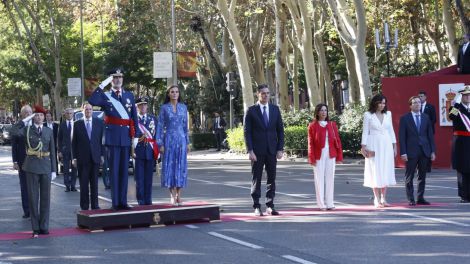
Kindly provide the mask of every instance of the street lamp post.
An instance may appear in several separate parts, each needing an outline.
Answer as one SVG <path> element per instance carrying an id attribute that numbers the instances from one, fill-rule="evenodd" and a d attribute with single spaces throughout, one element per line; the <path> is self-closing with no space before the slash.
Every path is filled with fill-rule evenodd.
<path id="1" fill-rule="evenodd" d="M 398 29 L 395 29 L 394 36 L 394 42 L 391 41 L 389 31 L 389 26 L 387 22 L 385 22 L 384 25 L 384 47 L 387 58 L 387 76 L 390 77 L 390 50 L 393 48 L 397 48 L 398 46 Z M 380 49 L 382 45 L 380 44 L 380 40 L 379 29 L 375 28 L 375 37 L 376 47 Z"/>
<path id="2" fill-rule="evenodd" d="M 173 62 L 172 66 L 173 66 L 172 70 L 173 74 L 173 85 L 177 85 L 177 63 L 176 58 L 177 60 L 176 47 L 176 31 L 175 12 L 175 1 L 173 0 L 171 2 L 171 16 L 172 36 L 172 58 Z"/>
<path id="3" fill-rule="evenodd" d="M 80 32 L 81 36 L 80 41 L 80 51 L 81 71 L 81 89 L 82 105 L 85 101 L 84 86 L 85 85 L 84 72 L 84 65 L 83 38 L 83 0 L 80 0 Z"/>

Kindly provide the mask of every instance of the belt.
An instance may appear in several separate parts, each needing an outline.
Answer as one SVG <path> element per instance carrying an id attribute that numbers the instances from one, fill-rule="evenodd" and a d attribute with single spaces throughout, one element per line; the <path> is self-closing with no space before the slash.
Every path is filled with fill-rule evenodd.
<path id="1" fill-rule="evenodd" d="M 117 125 L 125 126 L 129 126 L 129 131 L 131 138 L 133 138 L 135 134 L 135 130 L 134 123 L 132 119 L 123 119 L 109 116 L 105 116 L 104 121 L 106 124 Z"/>
<path id="2" fill-rule="evenodd" d="M 39 158 L 49 157 L 50 153 L 50 152 L 35 151 L 31 149 L 27 149 L 27 155 L 30 156 L 35 156 Z"/>
<path id="3" fill-rule="evenodd" d="M 456 136 L 465 136 L 470 137 L 470 132 L 466 131 L 454 131 L 453 135 L 454 134 Z"/>

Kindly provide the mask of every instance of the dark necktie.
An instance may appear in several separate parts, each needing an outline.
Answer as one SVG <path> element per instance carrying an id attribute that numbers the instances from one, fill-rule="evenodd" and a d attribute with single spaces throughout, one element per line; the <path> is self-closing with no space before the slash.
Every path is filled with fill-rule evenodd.
<path id="1" fill-rule="evenodd" d="M 42 134 L 42 130 L 40 126 L 38 126 L 38 133 L 41 137 Z"/>
<path id="2" fill-rule="evenodd" d="M 421 120 L 420 119 L 420 115 L 415 115 L 416 127 L 417 125 L 418 132 L 420 130 Z"/>
<path id="3" fill-rule="evenodd" d="M 88 119 L 86 123 L 86 128 L 87 134 L 89 139 L 91 139 L 91 127 L 90 122 Z"/>
<path id="4" fill-rule="evenodd" d="M 266 110 L 266 106 L 263 106 L 263 117 L 266 127 L 268 126 L 268 118 Z"/>
<path id="5" fill-rule="evenodd" d="M 121 97 L 120 90 L 116 90 L 116 95 L 119 100 L 121 100 Z"/>

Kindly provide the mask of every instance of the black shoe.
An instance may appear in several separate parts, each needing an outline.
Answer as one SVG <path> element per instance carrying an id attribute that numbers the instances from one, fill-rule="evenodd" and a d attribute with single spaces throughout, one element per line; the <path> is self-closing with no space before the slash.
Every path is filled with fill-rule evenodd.
<path id="1" fill-rule="evenodd" d="M 33 231 L 31 239 L 32 238 L 38 238 L 39 236 L 40 231 Z"/>
<path id="2" fill-rule="evenodd" d="M 95 210 L 100 210 L 102 208 L 98 207 L 93 207 L 90 209 Z"/>
<path id="3" fill-rule="evenodd" d="M 470 201 L 465 199 L 461 199 L 460 202 L 461 203 L 470 203 Z"/>
<path id="4" fill-rule="evenodd" d="M 119 207 L 123 210 L 132 210 L 132 207 L 127 204 L 126 204 Z"/>
<path id="5" fill-rule="evenodd" d="M 49 231 L 47 230 L 41 230 L 40 229 L 39 234 L 44 235 L 48 235 L 49 233 Z"/>
<path id="6" fill-rule="evenodd" d="M 77 192 L 77 189 L 75 187 L 71 187 L 70 191 L 75 192 Z"/>
<path id="7" fill-rule="evenodd" d="M 272 207 L 268 207 L 266 210 L 266 214 L 269 215 L 279 215 L 279 212 L 277 211 L 273 208 Z"/>
<path id="8" fill-rule="evenodd" d="M 113 207 L 109 208 L 110 210 L 114 211 L 118 211 L 119 209 L 119 207 L 111 206 Z"/>
<path id="9" fill-rule="evenodd" d="M 263 214 L 260 208 L 255 208 L 254 215 L 257 216 L 263 216 Z"/>
<path id="10" fill-rule="evenodd" d="M 30 218 L 30 214 L 28 213 L 29 214 L 25 214 L 21 217 L 24 219 Z"/>
<path id="11" fill-rule="evenodd" d="M 411 206 L 416 206 L 416 202 L 414 201 L 409 201 L 408 205 Z"/>
<path id="12" fill-rule="evenodd" d="M 70 187 L 66 187 L 65 192 L 70 192 Z"/>
<path id="13" fill-rule="evenodd" d="M 427 201 L 423 199 L 421 199 L 417 201 L 417 204 L 420 205 L 430 205 L 430 202 Z"/>

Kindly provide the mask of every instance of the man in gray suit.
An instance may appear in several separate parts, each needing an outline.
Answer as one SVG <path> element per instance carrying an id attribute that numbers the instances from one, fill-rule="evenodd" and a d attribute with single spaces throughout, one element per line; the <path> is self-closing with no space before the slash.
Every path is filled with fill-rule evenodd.
<path id="1" fill-rule="evenodd" d="M 25 119 L 26 121 L 33 120 L 33 124 L 29 126 L 23 125 L 28 122 L 21 122 L 13 126 L 12 131 L 15 134 L 24 138 L 26 147 L 26 156 L 22 168 L 27 177 L 27 187 L 29 199 L 29 204 L 31 220 L 33 232 L 32 237 L 37 238 L 39 234 L 49 235 L 50 190 L 51 182 L 51 178 L 55 178 L 57 169 L 53 134 L 53 130 L 43 125 L 46 110 L 39 106 L 34 107 L 34 114 Z"/>

